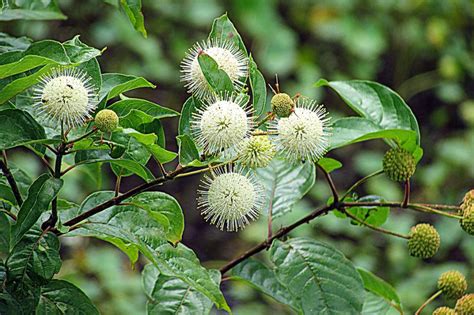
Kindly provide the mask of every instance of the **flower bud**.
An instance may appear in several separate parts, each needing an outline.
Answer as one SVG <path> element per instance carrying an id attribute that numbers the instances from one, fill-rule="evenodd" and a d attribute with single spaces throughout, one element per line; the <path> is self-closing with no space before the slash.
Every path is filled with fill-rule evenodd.
<path id="1" fill-rule="evenodd" d="M 389 178 L 395 181 L 403 182 L 407 180 L 414 174 L 416 167 L 416 162 L 414 158 L 411 153 L 404 149 L 400 148 L 396 148 L 390 150 L 385 153 L 383 160 L 383 169 Z"/>
<path id="2" fill-rule="evenodd" d="M 272 97 L 271 102 L 272 111 L 276 116 L 280 118 L 284 118 L 289 117 L 292 112 L 294 108 L 295 104 L 293 100 L 288 94 L 284 93 L 278 93 Z"/>
<path id="3" fill-rule="evenodd" d="M 438 250 L 440 246 L 440 237 L 437 231 L 432 225 L 428 224 L 417 224 L 416 226 L 412 227 L 410 233 L 410 237 L 408 241 L 408 251 L 411 256 L 417 257 L 425 259 L 434 256 Z"/>
<path id="4" fill-rule="evenodd" d="M 467 294 L 457 300 L 455 308 L 456 315 L 470 315 L 474 314 L 474 294 L 470 293 L 472 294 Z"/>
<path id="5" fill-rule="evenodd" d="M 103 109 L 96 114 L 95 119 L 95 124 L 97 128 L 98 129 L 103 132 L 111 132 L 115 130 L 118 126 L 119 120 L 119 118 L 115 112 L 111 110 L 107 109 Z"/>
<path id="6" fill-rule="evenodd" d="M 462 296 L 465 292 L 467 288 L 467 283 L 464 275 L 459 272 L 460 271 L 453 270 L 442 273 L 438 280 L 438 289 L 442 291 L 445 296 L 450 299 L 456 299 Z"/>

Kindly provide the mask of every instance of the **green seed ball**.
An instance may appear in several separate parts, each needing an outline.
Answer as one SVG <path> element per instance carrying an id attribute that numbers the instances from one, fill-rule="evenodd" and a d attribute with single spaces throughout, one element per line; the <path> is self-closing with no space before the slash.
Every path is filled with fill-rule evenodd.
<path id="1" fill-rule="evenodd" d="M 433 311 L 432 315 L 456 315 L 456 314 L 455 310 L 448 307 L 442 306 L 444 307 L 439 307 Z"/>
<path id="2" fill-rule="evenodd" d="M 466 193 L 463 199 L 463 201 L 460 207 L 461 209 L 461 213 L 460 213 L 462 216 L 465 210 L 471 208 L 473 205 L 474 207 L 474 189 L 473 189 Z"/>
<path id="3" fill-rule="evenodd" d="M 460 220 L 460 224 L 462 229 L 466 232 L 471 235 L 474 235 L 474 204 L 472 204 L 469 208 L 464 210 L 462 217 Z"/>
<path id="4" fill-rule="evenodd" d="M 461 297 L 465 292 L 467 288 L 467 283 L 465 278 L 463 274 L 456 270 L 453 270 L 442 273 L 438 280 L 438 289 L 442 291 L 445 296 L 450 299 L 457 299 Z"/>
<path id="5" fill-rule="evenodd" d="M 411 228 L 410 235 L 408 242 L 408 251 L 411 256 L 425 259 L 434 256 L 438 250 L 440 246 L 440 237 L 437 231 L 432 225 L 428 224 L 419 224 Z"/>
<path id="6" fill-rule="evenodd" d="M 274 95 L 271 100 L 272 111 L 277 117 L 284 118 L 289 117 L 295 105 L 293 100 L 288 94 L 284 93 L 279 93 L 275 95 Z"/>
<path id="7" fill-rule="evenodd" d="M 98 129 L 103 132 L 111 132 L 115 130 L 118 126 L 119 121 L 119 117 L 117 115 L 114 111 L 107 109 L 105 109 L 98 112 L 95 117 L 95 124 L 97 128 Z"/>
<path id="8" fill-rule="evenodd" d="M 389 178 L 395 181 L 402 182 L 406 181 L 414 174 L 416 167 L 416 162 L 414 158 L 411 153 L 404 149 L 400 148 L 395 148 L 386 152 L 383 159 L 383 169 Z"/>
<path id="9" fill-rule="evenodd" d="M 467 294 L 457 300 L 455 308 L 456 315 L 470 315 L 474 314 L 474 295 L 472 292 L 471 294 Z"/>

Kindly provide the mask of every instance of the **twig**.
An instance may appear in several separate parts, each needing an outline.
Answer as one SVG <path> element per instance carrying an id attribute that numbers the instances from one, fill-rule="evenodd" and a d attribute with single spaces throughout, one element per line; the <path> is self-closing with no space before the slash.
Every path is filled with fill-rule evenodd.
<path id="1" fill-rule="evenodd" d="M 441 289 L 434 294 L 427 300 L 422 304 L 416 312 L 415 315 L 417 315 L 421 314 L 422 310 L 431 302 L 437 298 L 442 292 Z"/>
<path id="2" fill-rule="evenodd" d="M 316 165 L 323 173 L 326 179 L 331 190 L 333 197 L 335 205 L 336 204 L 339 202 L 339 196 L 337 192 L 337 190 L 330 174 L 321 166 L 317 163 L 316 164 Z"/>
<path id="3" fill-rule="evenodd" d="M 94 126 L 94 128 L 85 134 L 73 140 L 71 140 L 65 143 L 65 145 L 69 145 L 88 137 L 96 132 L 97 132 L 98 128 L 97 130 Z"/>
<path id="4" fill-rule="evenodd" d="M 405 182 L 404 187 L 404 198 L 402 202 L 402 208 L 407 208 L 409 202 L 410 196 L 410 181 L 408 178 Z"/>
<path id="5" fill-rule="evenodd" d="M 290 232 L 297 227 L 301 225 L 309 222 L 315 218 L 326 214 L 330 211 L 335 209 L 334 204 L 322 207 L 315 210 L 313 212 L 299 220 L 288 226 L 282 228 L 275 233 L 272 237 L 268 238 L 259 244 L 248 250 L 239 256 L 230 261 L 219 269 L 222 275 L 243 261 L 252 256 L 267 248 L 271 245 L 273 240 L 280 238 Z"/>
<path id="6" fill-rule="evenodd" d="M 365 182 L 371 178 L 381 174 L 383 173 L 383 170 L 379 170 L 366 176 L 362 178 L 353 184 L 344 194 L 341 198 L 341 200 L 344 200 L 352 191 Z"/>
<path id="7" fill-rule="evenodd" d="M 386 234 L 391 235 L 402 238 L 409 239 L 409 236 L 390 231 L 385 229 L 374 226 L 362 220 L 349 212 L 345 209 L 342 211 L 349 217 L 359 223 L 373 230 Z"/>
<path id="8" fill-rule="evenodd" d="M 270 114 L 267 114 L 263 120 L 259 122 L 255 128 L 256 129 L 257 129 L 273 117 L 273 113 L 268 113 Z"/>
<path id="9" fill-rule="evenodd" d="M 23 202 L 23 200 L 17 184 L 9 168 L 8 169 L 8 164 L 6 152 L 3 150 L 2 152 L 3 156 L 3 160 L 0 159 L 0 169 L 1 169 L 9 184 L 11 188 L 16 201 L 19 206 L 21 206 Z"/>

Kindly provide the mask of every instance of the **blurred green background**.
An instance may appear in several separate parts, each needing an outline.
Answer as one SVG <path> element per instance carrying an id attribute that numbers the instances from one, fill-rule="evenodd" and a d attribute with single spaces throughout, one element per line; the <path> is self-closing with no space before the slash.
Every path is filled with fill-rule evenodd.
<path id="1" fill-rule="evenodd" d="M 417 116 L 422 131 L 422 146 L 425 153 L 413 181 L 413 201 L 458 204 L 466 191 L 474 186 L 474 2 L 470 0 L 385 0 L 373 1 L 351 0 L 311 1 L 236 0 L 232 1 L 192 0 L 143 0 L 145 21 L 148 34 L 146 39 L 134 30 L 127 19 L 111 5 L 99 0 L 59 0 L 60 7 L 68 19 L 63 21 L 21 21 L 0 23 L 0 30 L 15 36 L 25 35 L 36 40 L 48 38 L 64 41 L 80 33 L 82 41 L 98 48 L 107 48 L 99 60 L 103 72 L 119 72 L 144 76 L 158 85 L 156 90 L 140 90 L 139 95 L 179 111 L 187 95 L 179 79 L 179 64 L 186 51 L 195 42 L 206 38 L 213 19 L 227 11 L 269 83 L 274 84 L 274 75 L 278 74 L 282 91 L 312 97 L 325 104 L 332 117 L 352 114 L 331 91 L 313 87 L 318 79 L 365 79 L 377 81 L 390 87 L 402 95 Z M 395 286 L 409 315 L 435 290 L 436 280 L 440 273 L 450 268 L 456 268 L 468 274 L 473 292 L 474 240 L 460 229 L 454 220 L 423 215 L 406 210 L 394 210 L 385 227 L 405 234 L 411 225 L 421 221 L 434 223 L 442 238 L 442 249 L 433 259 L 422 261 L 408 256 L 404 241 L 377 234 L 330 215 L 298 229 L 292 235 L 310 236 L 333 244 L 358 265 L 369 269 Z M 64 261 L 60 276 L 77 284 L 88 294 L 104 314 L 144 314 L 146 297 L 141 290 L 140 275 L 141 263 L 133 268 L 125 256 L 108 244 L 87 239 L 70 239 L 64 238 L 62 250 Z M 179 199 L 185 213 L 186 225 L 183 242 L 194 250 L 206 266 L 215 268 L 266 236 L 266 220 L 261 219 L 239 234 L 222 232 L 204 222 L 196 209 L 195 190 L 200 180 L 196 177 L 175 182 L 162 188 Z M 356 179 L 380 168 L 386 146 L 382 141 L 359 144 L 331 152 L 327 155 L 343 162 L 344 168 L 334 173 L 336 185 L 342 191 Z M 291 314 L 289 308 L 279 305 L 242 282 L 227 281 L 222 285 L 235 314 Z M 78 203 L 93 190 L 113 188 L 113 177 L 97 180 L 96 169 L 82 167 L 67 175 L 63 196 Z M 295 207 L 292 213 L 275 222 L 275 227 L 292 222 L 326 200 L 330 193 L 319 173 L 317 182 L 307 197 Z M 364 185 L 359 194 L 378 194 L 389 200 L 400 200 L 403 194 L 400 186 L 381 176 Z M 35 174 L 42 170 L 33 158 L 17 151 L 10 154 L 13 161 Z M 176 150 L 175 138 L 177 125 L 176 119 L 165 122 L 168 149 Z M 139 179 L 129 178 L 123 182 L 122 191 L 137 183 Z M 439 298 L 426 312 L 444 301 Z"/>

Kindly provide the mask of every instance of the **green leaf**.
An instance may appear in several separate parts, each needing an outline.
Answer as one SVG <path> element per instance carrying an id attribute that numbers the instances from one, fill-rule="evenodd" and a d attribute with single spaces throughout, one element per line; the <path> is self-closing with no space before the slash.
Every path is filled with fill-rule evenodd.
<path id="1" fill-rule="evenodd" d="M 0 8 L 0 21 L 7 21 L 23 19 L 26 20 L 63 20 L 68 18 L 60 11 L 57 1 L 53 0 L 49 1 L 27 0 L 21 1 L 6 1 L 9 3 L 5 7 L 5 1 L 1 3 L 3 7 Z"/>
<path id="2" fill-rule="evenodd" d="M 135 29 L 139 32 L 146 38 L 147 36 L 147 32 L 145 28 L 144 21 L 144 17 L 141 11 L 142 7 L 141 0 L 120 0 L 120 5 Z"/>
<path id="3" fill-rule="evenodd" d="M 370 292 L 366 292 L 365 297 L 365 299 L 362 310 L 361 315 L 383 315 L 387 313 L 390 308 L 390 305 L 382 298 Z"/>
<path id="4" fill-rule="evenodd" d="M 213 21 L 211 31 L 208 38 L 215 40 L 220 40 L 218 41 L 224 40 L 228 41 L 232 43 L 237 47 L 247 56 L 247 51 L 240 35 L 228 17 L 226 13 L 221 16 Z"/>
<path id="5" fill-rule="evenodd" d="M 215 60 L 204 52 L 201 52 L 198 56 L 198 61 L 202 72 L 206 80 L 213 91 L 217 93 L 229 92 L 233 92 L 233 84 L 227 73 L 222 69 L 219 66 Z"/>
<path id="6" fill-rule="evenodd" d="M 330 138 L 330 149 L 333 149 L 359 142 L 376 139 L 389 139 L 394 141 L 411 152 L 413 152 L 416 147 L 416 132 L 411 130 L 397 129 L 388 129 L 384 130 L 369 119 L 357 117 L 345 117 L 335 121 L 332 126 L 332 135 Z"/>
<path id="7" fill-rule="evenodd" d="M 169 117 L 174 117 L 179 115 L 179 113 L 171 109 L 159 105 L 146 100 L 140 99 L 129 98 L 127 99 L 118 101 L 107 108 L 115 111 L 120 118 L 120 126 L 127 128 L 132 128 L 136 129 L 140 125 L 152 122 L 154 120 Z"/>
<path id="8" fill-rule="evenodd" d="M 383 225 L 386 221 L 390 213 L 390 207 L 365 206 L 359 206 L 357 207 L 350 207 L 346 209 L 347 211 L 355 216 L 361 220 L 369 224 L 377 227 Z M 367 195 L 356 200 L 359 202 L 386 202 L 382 197 L 371 195 Z M 338 211 L 335 211 L 339 217 L 344 218 L 347 216 L 345 214 Z M 352 221 L 353 224 L 359 225 L 360 223 Z"/>
<path id="9" fill-rule="evenodd" d="M 9 220 L 6 214 L 1 212 L 0 213 L 0 254 L 3 254 L 2 256 L 9 253 L 10 247 L 10 235 L 11 225 Z M 2 283 L 1 280 L 0 283 Z"/>
<path id="10" fill-rule="evenodd" d="M 110 166 L 115 166 L 130 172 L 132 174 L 136 174 L 144 180 L 150 180 L 154 178 L 153 174 L 144 166 L 139 163 L 132 160 L 126 159 L 115 159 L 111 158 L 99 159 L 92 159 L 83 161 L 80 163 L 81 165 L 99 163 L 108 163 L 112 165 Z"/>
<path id="11" fill-rule="evenodd" d="M 307 163 L 293 164 L 282 159 L 274 158 L 267 167 L 257 169 L 257 175 L 264 188 L 265 194 L 265 209 L 271 210 L 273 214 L 274 219 L 290 211 L 293 205 L 303 197 L 310 189 L 313 185 L 315 180 L 315 167 L 313 163 Z"/>
<path id="12" fill-rule="evenodd" d="M 99 100 L 105 99 L 107 101 L 117 96 L 122 93 L 135 89 L 142 88 L 153 88 L 157 87 L 142 77 L 138 77 L 130 75 L 119 74 L 115 73 L 106 73 L 102 75 L 102 87 L 99 93 Z"/>
<path id="13" fill-rule="evenodd" d="M 96 57 L 100 56 L 101 52 L 96 49 L 86 45 L 79 40 L 78 35 L 72 39 L 63 43 L 52 40 L 44 40 L 32 43 L 25 51 L 11 51 L 0 55 L 0 78 L 4 78 L 30 70 L 41 66 L 50 65 L 60 65 L 64 66 L 83 63 Z"/>
<path id="14" fill-rule="evenodd" d="M 24 111 L 16 109 L 8 109 L 6 110 L 0 111 L 0 150 L 2 150 L 34 143 L 43 141 L 46 137 L 43 127 L 38 123 L 37 123 L 31 115 Z"/>
<path id="15" fill-rule="evenodd" d="M 202 108 L 203 105 L 201 101 L 197 98 L 193 96 L 192 96 L 187 99 L 183 105 L 179 122 L 179 128 L 178 126 L 179 135 L 181 135 L 185 134 L 191 136 L 192 132 L 191 133 L 190 120 L 192 119 L 192 115 L 197 109 Z"/>
<path id="16" fill-rule="evenodd" d="M 25 37 L 13 37 L 7 34 L 3 33 L 0 32 L 0 54 L 10 51 L 25 50 L 31 45 L 31 41 L 29 38 Z"/>
<path id="17" fill-rule="evenodd" d="M 96 237 L 107 241 L 111 238 L 119 239 L 141 251 L 160 271 L 163 275 L 178 278 L 205 295 L 213 301 L 218 308 L 229 310 L 228 306 L 217 284 L 212 279 L 208 271 L 200 265 L 199 260 L 193 252 L 180 243 L 174 246 L 165 241 L 170 230 L 166 226 L 161 218 L 166 218 L 171 222 L 171 216 L 151 214 L 146 208 L 133 206 L 133 197 L 130 201 L 132 205 L 117 206 L 111 207 L 91 217 L 77 229 L 66 234 L 68 236 L 87 236 Z M 80 212 L 86 211 L 108 200 L 114 196 L 114 192 L 96 192 L 87 198 L 81 206 Z"/>
<path id="18" fill-rule="evenodd" d="M 417 121 L 413 113 L 409 107 L 399 95 L 387 87 L 375 82 L 358 80 L 350 81 L 329 81 L 322 79 L 316 83 L 316 86 L 328 86 L 338 93 L 345 102 L 349 106 L 362 117 L 371 121 L 382 130 L 402 129 L 407 130 L 413 130 L 416 134 L 416 144 L 420 145 L 420 133 Z"/>
<path id="19" fill-rule="evenodd" d="M 153 191 L 154 192 L 144 192 L 130 199 L 131 204 L 147 210 L 151 216 L 157 217 L 159 215 L 165 217 L 169 228 L 165 232 L 167 240 L 175 244 L 181 241 L 184 228 L 184 216 L 181 207 L 175 198 L 165 193 Z"/>
<path id="20" fill-rule="evenodd" d="M 189 135 L 185 134 L 176 137 L 179 149 L 179 164 L 185 166 L 191 163 L 196 161 L 200 161 L 200 155 L 195 143 L 194 142 Z"/>
<path id="21" fill-rule="evenodd" d="M 266 106 L 267 93 L 266 84 L 265 80 L 261 72 L 257 69 L 257 65 L 250 55 L 249 62 L 249 76 L 250 86 L 252 91 L 253 105 L 256 116 L 260 116 L 265 112 Z"/>
<path id="22" fill-rule="evenodd" d="M 321 166 L 327 173 L 331 173 L 333 171 L 338 169 L 342 167 L 342 163 L 334 159 L 330 158 L 323 157 L 317 162 L 319 166 Z"/>
<path id="23" fill-rule="evenodd" d="M 279 280 L 287 286 L 294 297 L 299 299 L 303 314 L 360 314 L 364 300 L 364 290 L 360 276 L 350 261 L 345 258 L 343 254 L 330 246 L 313 240 L 302 238 L 296 238 L 283 242 L 276 240 L 270 250 L 271 259 L 275 266 L 275 272 Z"/>
<path id="24" fill-rule="evenodd" d="M 12 226 L 11 241 L 11 245 L 14 246 L 20 241 L 23 236 L 37 221 L 43 212 L 47 211 L 51 202 L 57 195 L 62 186 L 63 182 L 61 179 L 53 178 L 47 174 L 43 174 L 29 187 L 27 199 L 23 203 L 18 214 L 16 224 Z"/>
<path id="25" fill-rule="evenodd" d="M 210 299 L 185 282 L 178 278 L 171 277 L 160 274 L 159 270 L 152 264 L 145 265 L 142 276 L 143 287 L 148 298 L 147 307 L 147 314 L 209 314 L 213 304 Z M 210 269 L 209 273 L 216 285 L 219 285 L 221 276 L 219 271 Z"/>
<path id="26" fill-rule="evenodd" d="M 63 280 L 51 280 L 45 285 L 41 287 L 40 299 L 35 311 L 35 314 L 39 315 L 66 314 L 86 314 L 88 315 L 99 314 L 99 312 L 84 292 L 83 292 L 73 284 Z"/>
<path id="27" fill-rule="evenodd" d="M 129 129 L 123 129 L 121 132 L 126 135 L 130 136 L 137 140 L 146 150 L 154 156 L 154 158 L 164 164 L 169 162 L 175 159 L 177 155 L 175 152 L 171 152 L 161 147 L 156 143 L 158 139 L 157 135 L 153 134 L 143 134 L 133 129 L 127 128 Z"/>
<path id="28" fill-rule="evenodd" d="M 357 268 L 357 272 L 358 271 L 363 281 L 365 289 L 382 298 L 386 300 L 390 304 L 394 306 L 397 310 L 401 311 L 402 309 L 401 302 L 395 290 L 392 286 L 382 279 L 369 271 L 362 268 Z"/>
<path id="29" fill-rule="evenodd" d="M 6 264 L 8 268 L 8 277 L 9 281 L 16 280 L 22 281 L 27 274 L 30 277 L 39 277 L 42 279 L 50 280 L 60 269 L 61 265 L 61 259 L 59 253 L 60 244 L 57 236 L 53 232 L 44 233 L 37 225 L 35 227 L 27 231 L 23 238 L 12 250 L 7 260 Z"/>
<path id="30" fill-rule="evenodd" d="M 247 259 L 233 268 L 232 271 L 232 279 L 236 279 L 243 280 L 250 284 L 262 292 L 273 298 L 277 301 L 286 305 L 293 307 L 296 311 L 300 311 L 300 303 L 298 299 L 291 294 L 289 289 L 282 283 L 278 280 L 273 270 L 272 270 L 262 263 L 253 259 Z"/>

